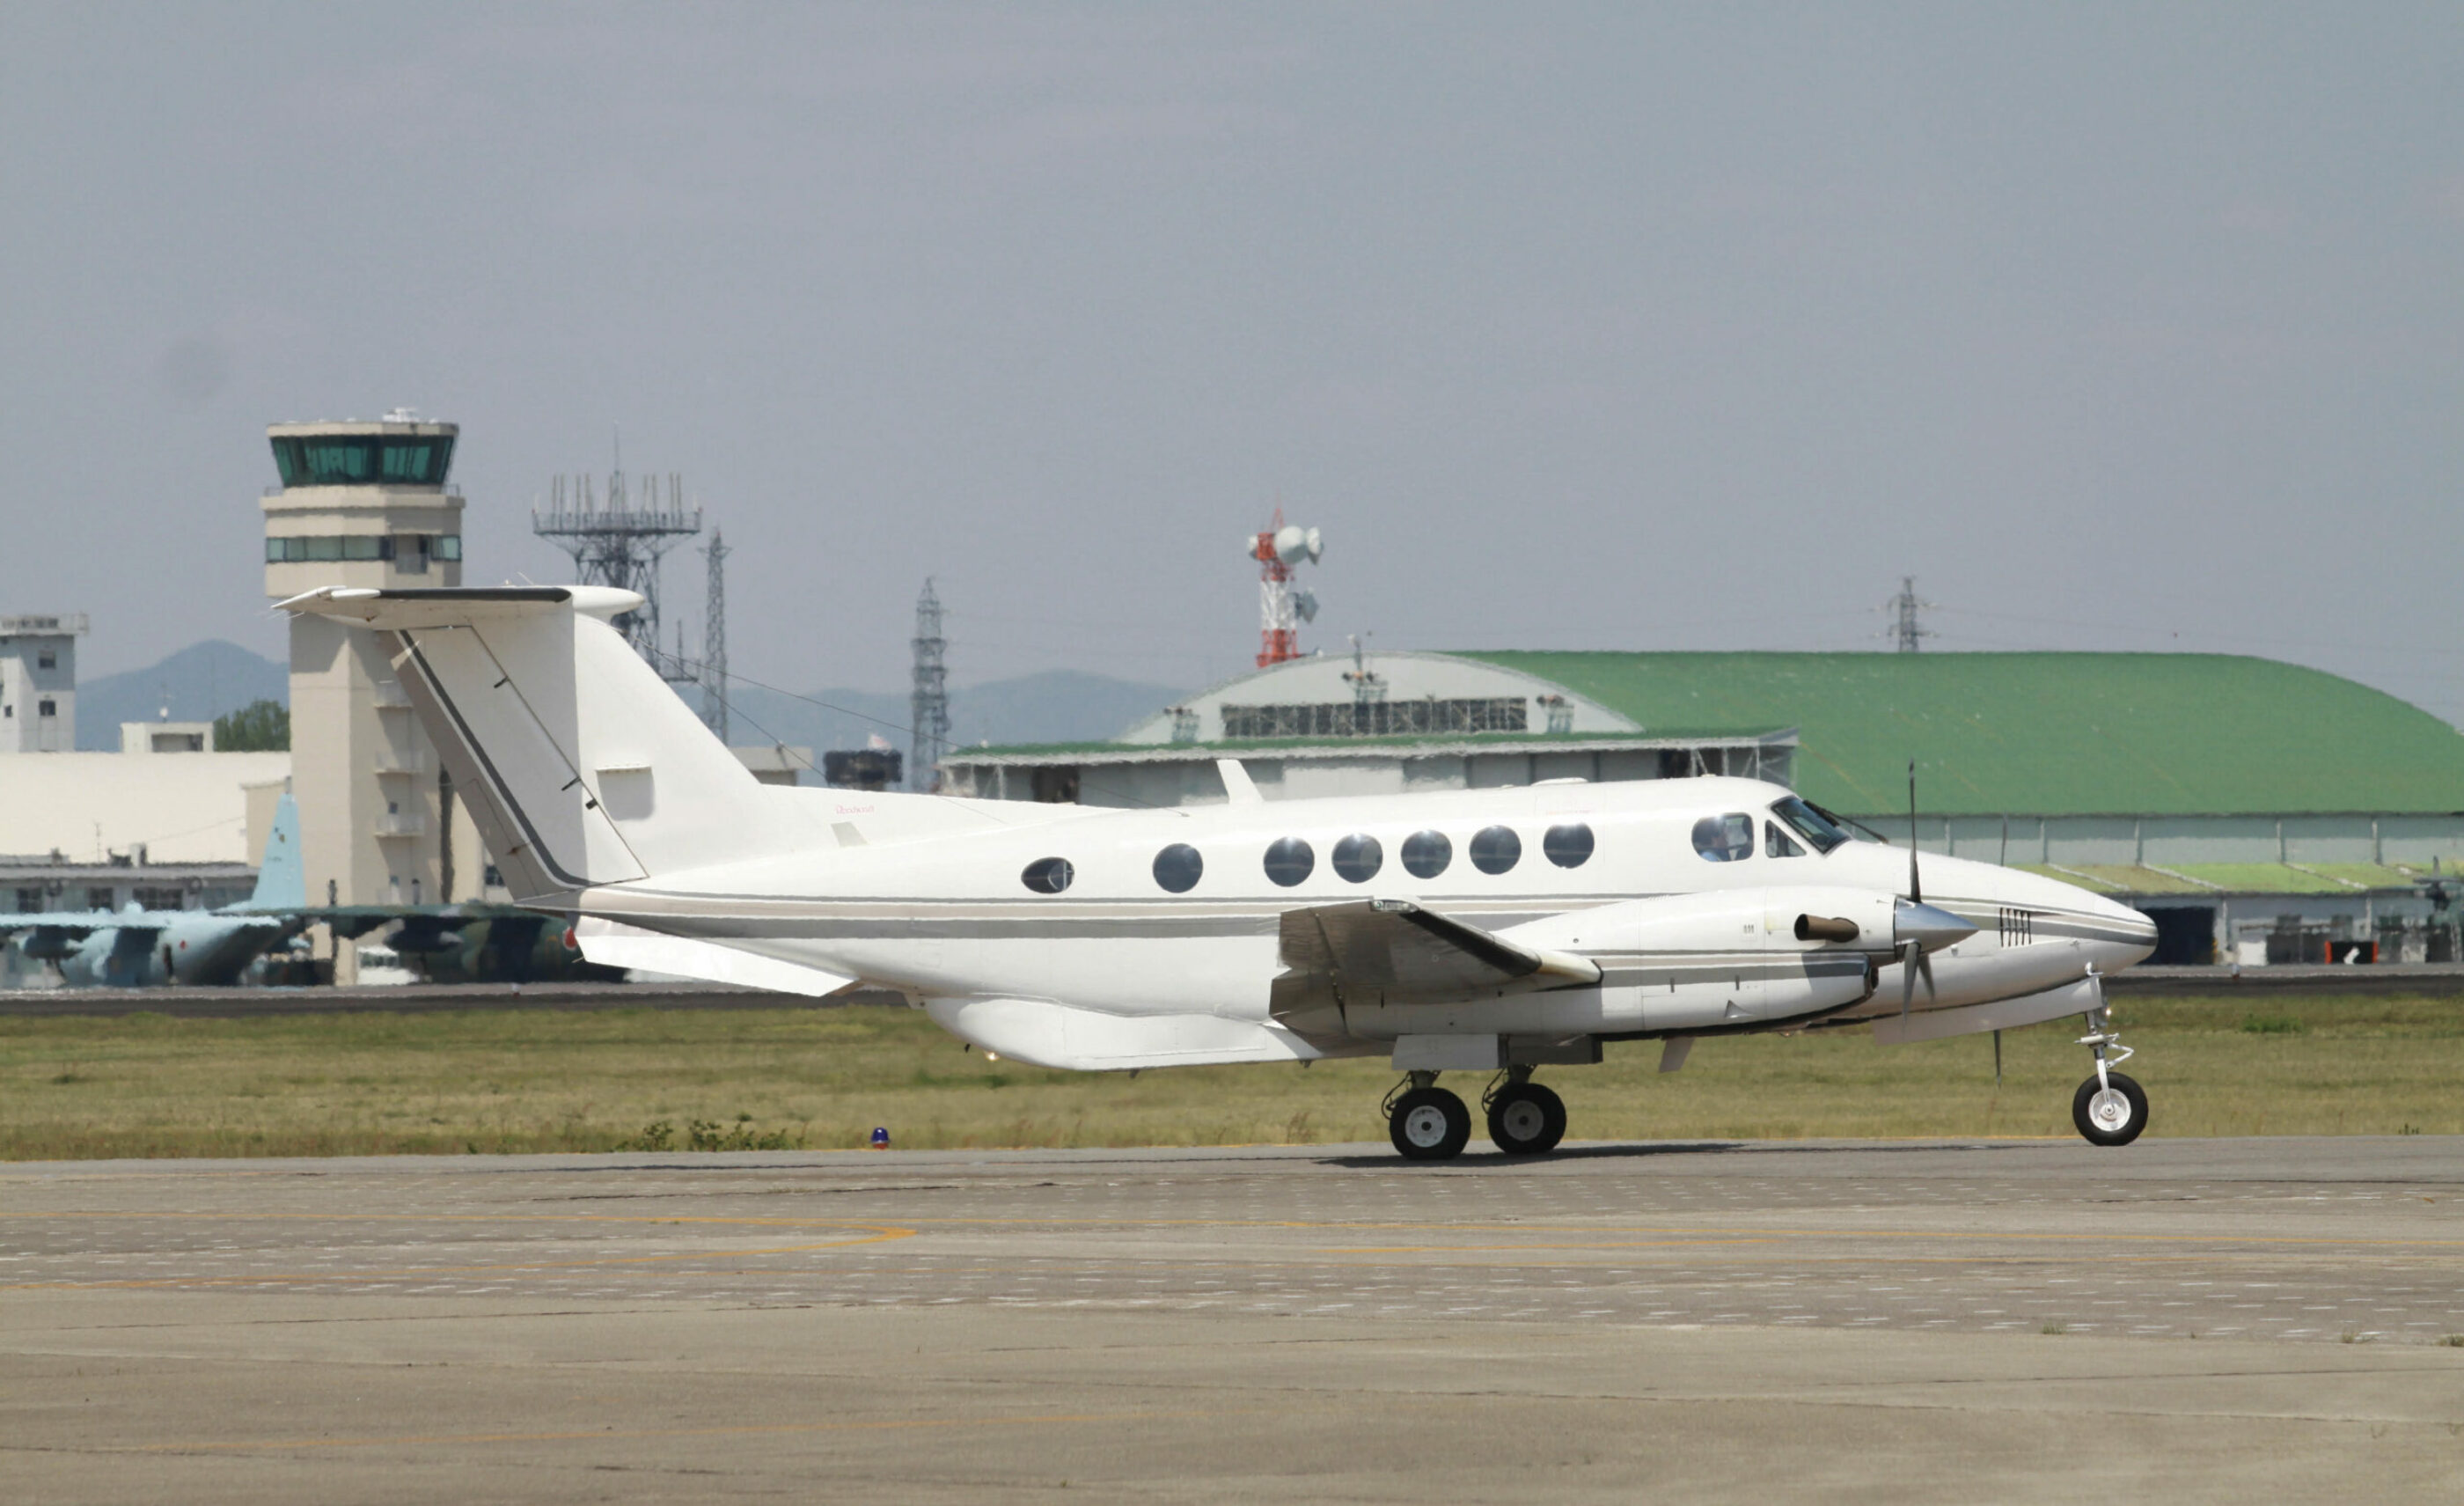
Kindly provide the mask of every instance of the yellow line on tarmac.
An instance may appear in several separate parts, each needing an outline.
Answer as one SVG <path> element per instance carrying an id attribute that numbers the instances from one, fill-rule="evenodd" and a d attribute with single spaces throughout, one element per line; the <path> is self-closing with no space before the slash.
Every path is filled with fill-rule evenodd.
<path id="1" fill-rule="evenodd" d="M 1035 1426 L 1181 1420 L 1260 1414 L 1264 1409 L 1249 1408 L 1237 1410 L 1133 1411 L 971 1418 L 713 1426 L 685 1428 L 573 1429 L 553 1431 L 398 1435 L 372 1437 L 198 1441 L 146 1445 L 96 1452 L 182 1452 L 235 1451 L 374 1448 L 418 1445 L 589 1441 Z"/>

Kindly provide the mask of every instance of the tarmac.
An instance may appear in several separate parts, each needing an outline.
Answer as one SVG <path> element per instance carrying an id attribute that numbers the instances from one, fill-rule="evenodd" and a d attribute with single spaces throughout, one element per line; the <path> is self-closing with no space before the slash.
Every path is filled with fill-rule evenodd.
<path id="1" fill-rule="evenodd" d="M 0 1166 L 0 1470 L 13 1500 L 76 1501 L 1627 1501 L 2464 1499 L 2464 1141 L 2407 1138 L 2144 1141 L 2118 1151 L 2061 1141 L 1575 1144 L 1536 1163 L 1479 1153 L 1439 1168 L 1401 1163 L 1385 1146 L 1043 1152 L 918 1152 L 48 1163 Z"/>
<path id="2" fill-rule="evenodd" d="M 244 1018 L 361 1012 L 410 1013 L 504 1008 L 577 1011 L 623 1009 L 755 1009 L 904 1005 L 904 997 L 890 989 L 855 986 L 821 999 L 681 979 L 611 985 L 596 982 L 481 983 L 289 987 L 0 988 L 0 1017 L 111 1017 L 154 1012 L 184 1018 Z M 2464 963 L 2394 963 L 2369 966 L 2292 964 L 2259 967 L 2139 965 L 2113 976 L 2106 985 L 2114 996 L 2177 994 L 2252 997 L 2271 993 L 2464 995 Z"/>

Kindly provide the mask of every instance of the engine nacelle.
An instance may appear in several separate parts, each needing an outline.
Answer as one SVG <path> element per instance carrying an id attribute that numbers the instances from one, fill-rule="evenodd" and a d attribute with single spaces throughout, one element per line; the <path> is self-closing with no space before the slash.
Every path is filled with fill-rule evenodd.
<path id="1" fill-rule="evenodd" d="M 1532 921 L 1499 933 L 1529 947 L 1583 956 L 1603 969 L 1599 984 L 1451 1004 L 1353 1006 L 1345 1016 L 1350 1034 L 1368 1040 L 1424 1033 L 1623 1034 L 1745 1028 L 1825 1013 L 1859 1003 L 1871 993 L 1874 962 L 1893 953 L 1896 897 L 1878 891 L 1806 886 L 1729 890 L 1633 900 Z M 1807 918 L 1832 925 L 1800 925 Z"/>

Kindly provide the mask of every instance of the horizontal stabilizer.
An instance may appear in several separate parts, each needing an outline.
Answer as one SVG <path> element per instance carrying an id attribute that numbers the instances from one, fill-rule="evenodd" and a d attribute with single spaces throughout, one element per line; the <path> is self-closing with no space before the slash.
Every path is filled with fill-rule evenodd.
<path id="1" fill-rule="evenodd" d="M 334 617 L 385 631 L 464 626 L 541 614 L 567 608 L 586 616 L 607 619 L 644 606 L 640 593 L 611 587 L 576 586 L 383 589 L 368 587 L 324 587 L 283 601 L 276 609 Z"/>
<path id="2" fill-rule="evenodd" d="M 673 937 L 596 917 L 584 917 L 576 924 L 576 939 L 586 961 L 604 965 L 642 970 L 820 998 L 847 986 L 854 979 L 709 942 Z"/>

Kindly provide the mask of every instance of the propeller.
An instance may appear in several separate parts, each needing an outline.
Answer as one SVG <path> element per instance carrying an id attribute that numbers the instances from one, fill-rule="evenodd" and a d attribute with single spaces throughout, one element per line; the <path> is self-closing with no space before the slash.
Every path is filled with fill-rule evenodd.
<path id="1" fill-rule="evenodd" d="M 1908 764 L 1909 797 L 1909 877 L 1907 902 L 1895 912 L 1894 932 L 1903 974 L 1903 1019 L 1911 1011 L 1918 974 L 1923 973 L 1929 998 L 1936 993 L 1929 953 L 1956 944 L 1978 929 L 1953 914 L 1923 902 L 1918 844 L 1918 816 L 1915 762 Z"/>

